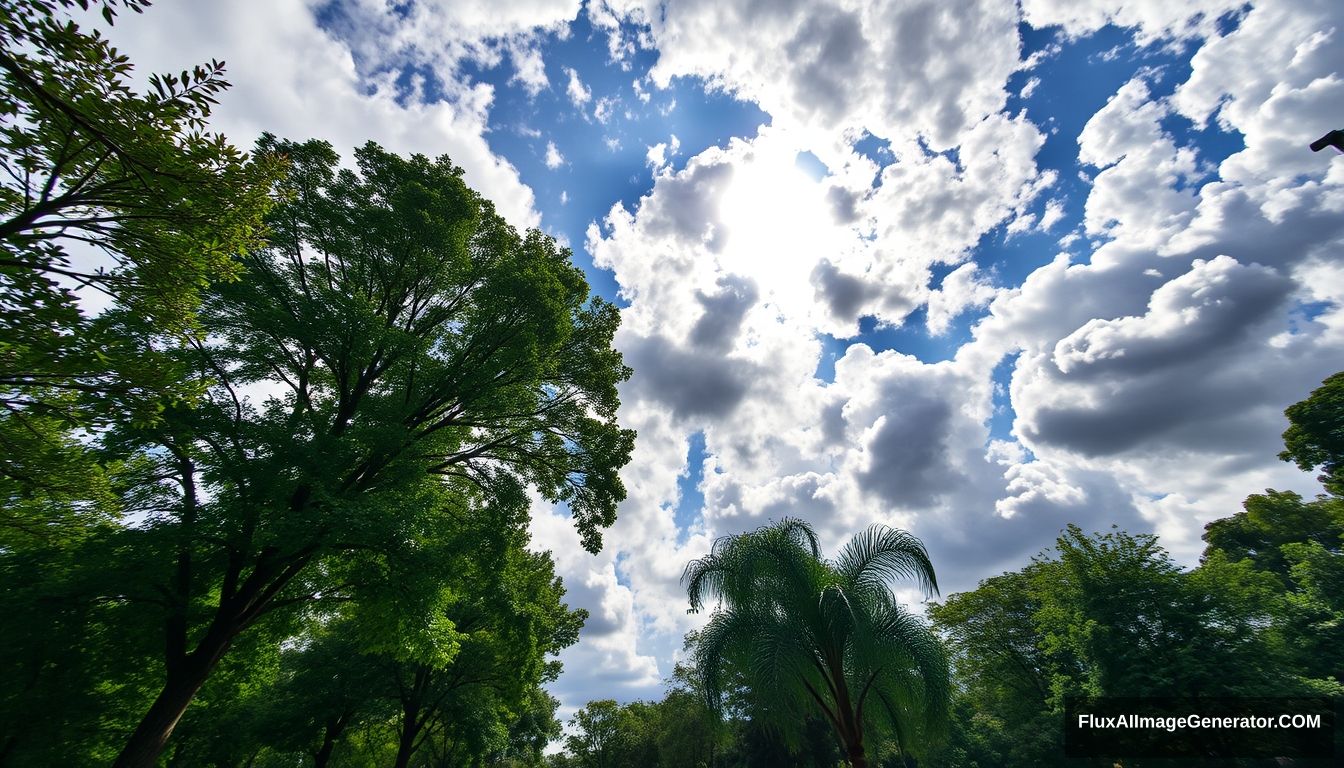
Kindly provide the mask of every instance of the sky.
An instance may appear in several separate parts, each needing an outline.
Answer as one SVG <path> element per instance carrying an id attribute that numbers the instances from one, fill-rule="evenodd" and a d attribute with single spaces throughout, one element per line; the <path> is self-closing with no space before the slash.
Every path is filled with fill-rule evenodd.
<path id="1" fill-rule="evenodd" d="M 1316 480 L 1277 458 L 1286 408 L 1344 365 L 1344 158 L 1306 146 L 1344 120 L 1344 5 L 1336 1 L 1117 0 L 409 0 L 162 0 L 141 16 L 124 14 L 109 35 L 145 77 L 219 57 L 233 86 L 221 99 L 211 125 L 245 148 L 264 130 L 292 139 L 325 138 L 346 155 L 369 139 L 399 153 L 447 154 L 515 227 L 539 227 L 569 246 L 596 293 L 623 308 L 616 344 L 635 373 L 621 389 L 620 423 L 639 432 L 632 461 L 621 473 L 629 493 L 599 555 L 584 553 L 563 509 L 533 504 L 534 546 L 552 551 L 572 604 L 591 614 L 555 685 L 563 718 L 592 698 L 656 699 L 699 615 L 689 615 L 680 573 L 715 540 L 790 515 L 810 521 L 828 551 L 873 522 L 907 528 L 928 545 L 944 596 L 1025 564 L 1071 522 L 1090 530 L 1152 531 L 1182 563 L 1197 563 L 1204 523 L 1235 513 L 1246 496 L 1269 487 L 1317 494 Z M 897 593 L 918 609 L 923 596 L 904 587 Z"/>

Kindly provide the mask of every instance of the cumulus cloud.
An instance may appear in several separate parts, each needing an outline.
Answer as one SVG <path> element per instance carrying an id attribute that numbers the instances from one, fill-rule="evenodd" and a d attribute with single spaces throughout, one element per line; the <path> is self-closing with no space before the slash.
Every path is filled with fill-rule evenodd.
<path id="1" fill-rule="evenodd" d="M 744 1 L 691 0 L 670 4 L 631 3 L 629 11 L 649 23 L 660 57 L 651 75 L 662 88 L 678 75 L 696 75 L 762 105 L 780 124 L 837 133 L 851 129 L 889 138 L 924 136 L 936 150 L 957 145 L 960 134 L 983 117 L 998 112 L 1005 103 L 1004 81 L 1018 67 L 1017 11 L 1009 4 L 977 1 L 842 4 L 833 2 L 763 4 Z M 745 44 L 740 31 L 751 29 L 751 44 Z"/>
<path id="2" fill-rule="evenodd" d="M 467 79 L 461 76 L 464 64 L 472 63 L 492 68 L 508 58 L 514 69 L 512 78 L 533 95 L 549 86 L 539 48 L 547 34 L 564 34 L 581 9 L 579 0 L 525 0 L 503 4 L 480 0 L 426 0 L 396 5 L 366 0 L 347 2 L 328 4 L 324 9 L 324 26 L 351 48 L 362 75 L 368 76 L 413 65 L 427 67 L 437 74 L 441 86 L 449 90 Z"/>
<path id="3" fill-rule="evenodd" d="M 927 306 L 926 326 L 930 334 L 940 335 L 946 332 L 952 320 L 969 308 L 986 306 L 998 294 L 998 290 L 984 278 L 975 263 L 968 263 L 959 267 L 946 276 L 938 289 L 929 295 Z"/>
<path id="4" fill-rule="evenodd" d="M 447 154 L 466 171 L 466 181 L 497 203 L 500 211 L 515 226 L 535 226 L 539 220 L 532 191 L 522 183 L 513 165 L 492 152 L 484 138 L 493 94 L 488 86 L 460 84 L 444 99 L 401 98 L 391 74 L 370 73 L 357 66 L 361 44 L 320 29 L 308 4 L 297 0 L 223 4 L 200 1 L 157 4 L 144 14 L 123 14 L 110 32 L 115 44 L 135 62 L 139 77 L 158 71 L 179 71 L 184 65 L 212 57 L 226 61 L 232 88 L 222 95 L 210 125 L 246 149 L 264 130 L 298 140 L 317 138 L 328 140 L 343 154 L 371 139 L 398 153 Z"/>
<path id="5" fill-rule="evenodd" d="M 1036 164 L 1046 136 L 1027 116 L 1002 113 L 1007 75 L 1020 66 L 1013 17 L 988 8 L 969 39 L 984 35 L 984 60 L 962 65 L 960 45 L 929 55 L 929 70 L 900 82 L 905 54 L 882 48 L 905 34 L 938 40 L 943 10 L 774 5 L 753 22 L 763 43 L 748 50 L 716 42 L 744 11 L 736 4 L 671 3 L 649 28 L 661 51 L 654 82 L 690 73 L 761 104 L 775 121 L 754 139 L 704 151 L 676 172 L 663 172 L 633 210 L 620 206 L 589 230 L 589 251 L 614 274 L 629 305 L 618 343 L 637 371 L 623 393 L 622 419 L 640 430 L 631 494 L 611 546 L 630 552 L 659 552 L 647 569 L 631 565 L 635 611 L 669 637 L 689 626 L 664 604 L 683 598 L 666 578 L 713 535 L 744 530 L 789 513 L 812 520 L 830 547 L 871 521 L 903 525 L 925 538 L 953 589 L 1024 562 L 1068 523 L 1158 531 L 1186 559 L 1197 551 L 1202 523 L 1233 511 L 1241 497 L 1269 485 L 1310 490 L 1311 482 L 1273 459 L 1284 406 L 1305 395 L 1339 357 L 1342 332 L 1338 215 L 1328 215 L 1339 172 L 1301 158 L 1276 167 L 1282 122 L 1262 115 L 1264 105 L 1306 121 L 1333 97 L 1335 65 L 1316 53 L 1330 48 L 1307 28 L 1329 29 L 1337 12 L 1323 4 L 1285 33 L 1286 9 L 1257 6 L 1226 38 L 1218 35 L 1216 4 L 1203 17 L 1166 3 L 1080 8 L 1029 2 L 1029 22 L 1079 36 L 1108 22 L 1131 26 L 1140 42 L 1179 39 L 1201 46 L 1190 79 L 1171 97 L 1154 96 L 1153 73 L 1140 73 L 1117 90 L 1076 138 L 1090 191 L 1076 206 Z M 929 332 L 942 332 L 964 311 L 989 308 L 954 359 L 936 364 L 855 343 L 835 362 L 833 381 L 819 381 L 817 334 L 851 337 L 865 314 L 893 326 L 923 305 Z M 1080 209 L 1082 230 L 1099 243 L 1080 258 L 1063 253 L 1018 285 L 995 285 L 993 273 L 971 260 L 984 235 L 998 227 L 1052 231 Z M 653 469 L 658 456 L 685 471 L 687 440 L 698 431 L 704 435 L 703 510 L 693 540 L 679 544 L 673 518 L 678 473 Z M 1213 121 L 1245 135 L 1247 148 L 1216 167 L 1168 129 L 1182 117 Z M 1010 437 L 992 440 L 987 423 L 998 404 L 990 374 L 1015 351 L 1007 398 L 1017 414 Z M 778 172 L 805 148 L 832 170 L 823 184 Z M 881 167 L 852 149 L 861 129 L 890 138 L 894 160 Z M 1290 73 L 1280 82 L 1260 64 L 1254 77 L 1218 78 L 1220 61 L 1256 62 L 1257 55 Z M 1309 320 L 1293 320 L 1295 305 L 1308 299 L 1332 307 Z M 931 287 L 933 265 L 956 267 Z M 647 156 L 654 168 L 667 159 L 655 145 Z"/>

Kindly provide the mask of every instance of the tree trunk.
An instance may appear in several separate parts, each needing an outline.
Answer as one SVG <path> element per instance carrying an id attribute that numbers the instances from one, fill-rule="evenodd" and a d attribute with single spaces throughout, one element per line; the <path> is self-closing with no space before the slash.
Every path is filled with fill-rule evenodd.
<path id="1" fill-rule="evenodd" d="M 179 664 L 171 665 L 164 687 L 114 762 L 113 768 L 154 768 L 171 734 L 192 700 L 230 645 L 235 632 L 215 626 L 205 635 L 196 649 Z"/>
<path id="2" fill-rule="evenodd" d="M 861 745 L 850 749 L 848 756 L 848 762 L 852 768 L 867 768 L 867 763 L 865 751 Z"/>
<path id="3" fill-rule="evenodd" d="M 343 714 L 341 716 L 327 723 L 324 734 L 324 740 L 320 749 L 314 754 L 315 760 L 315 768 L 325 768 L 331 756 L 337 741 L 345 728 L 347 715 Z"/>
<path id="4" fill-rule="evenodd" d="M 395 762 L 395 768 L 408 768 L 415 749 L 415 744 L 419 729 L 417 724 L 418 712 L 415 708 L 405 709 L 403 715 L 403 726 L 400 730 L 399 744 Z"/>
<path id="5" fill-rule="evenodd" d="M 175 727 L 208 675 L 209 670 L 201 666 L 179 676 L 171 676 L 113 764 L 115 768 L 153 768 Z"/>

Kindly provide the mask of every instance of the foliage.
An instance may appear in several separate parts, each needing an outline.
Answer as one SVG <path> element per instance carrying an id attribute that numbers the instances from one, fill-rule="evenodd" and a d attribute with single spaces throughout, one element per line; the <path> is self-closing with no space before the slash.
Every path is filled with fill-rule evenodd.
<path id="1" fill-rule="evenodd" d="M 788 519 L 749 533 L 717 540 L 710 554 L 688 565 L 684 578 L 693 611 L 703 609 L 707 598 L 721 601 L 700 637 L 695 654 L 710 702 L 719 702 L 725 660 L 739 670 L 752 694 L 754 714 L 795 737 L 809 714 L 822 716 L 831 725 L 851 765 L 866 766 L 869 744 L 880 746 L 888 739 L 902 754 L 917 750 L 940 731 L 946 711 L 949 684 L 946 658 L 940 641 L 917 619 L 897 604 L 888 583 L 895 577 L 912 577 L 927 590 L 936 590 L 935 574 L 922 544 L 906 532 L 877 525 L 851 539 L 833 562 L 820 558 L 813 530 L 803 521 Z"/>
<path id="2" fill-rule="evenodd" d="M 65 306 L 64 291 L 54 280 L 57 276 L 111 294 L 116 301 L 170 329 L 189 328 L 199 292 L 208 280 L 238 275 L 235 257 L 260 245 L 260 218 L 267 204 L 267 183 L 275 169 L 250 161 L 218 135 L 203 132 L 217 93 L 228 87 L 219 60 L 175 75 L 152 75 L 152 93 L 135 94 L 128 85 L 133 66 L 96 32 L 86 32 L 56 11 L 89 6 L 89 0 L 16 0 L 0 11 L 0 116 L 0 167 L 5 171 L 0 190 L 0 223 L 6 297 L 19 300 L 28 311 Z M 63 249 L 75 241 L 101 250 L 114 262 L 111 269 L 85 268 Z M 142 0 L 105 0 L 99 4 L 109 24 L 119 6 L 139 12 L 149 3 Z"/>
<path id="3" fill-rule="evenodd" d="M 1151 535 L 1118 532 L 1088 535 L 1072 525 L 1057 540 L 1056 547 L 1024 569 L 982 581 L 976 590 L 956 595 L 929 610 L 937 628 L 948 637 L 960 688 L 956 696 L 953 735 L 932 762 L 936 765 L 1024 766 L 1068 764 L 1063 757 L 1061 721 L 1067 696 L 1278 696 L 1332 693 L 1332 687 L 1305 680 L 1276 630 L 1287 607 L 1274 576 L 1218 554 L 1193 571 L 1181 571 Z"/>
<path id="4" fill-rule="evenodd" d="M 1289 407 L 1285 412 L 1291 425 L 1284 433 L 1285 450 L 1279 455 L 1281 459 L 1293 461 L 1304 471 L 1323 470 L 1320 480 L 1334 496 L 1344 496 L 1344 371 L 1329 377 L 1304 400 Z"/>
<path id="5" fill-rule="evenodd" d="M 150 419 L 167 402 L 196 393 L 177 371 L 152 355 L 147 337 L 192 332 L 201 293 L 211 281 L 237 278 L 239 255 L 262 245 L 262 217 L 270 203 L 270 186 L 281 169 L 271 156 L 250 157 L 204 128 L 217 94 L 228 86 L 221 61 L 172 75 L 151 75 L 151 93 L 134 93 L 128 85 L 133 65 L 96 32 L 86 32 L 64 15 L 75 5 L 88 8 L 89 0 L 17 0 L 0 8 L 0 177 L 0 400 L 15 420 L 52 415 L 81 426 L 129 412 Z M 109 24 L 120 7 L 140 12 L 148 3 L 141 0 L 105 0 L 99 4 Z M 85 316 L 76 293 L 108 309 L 96 317 Z M 0 440 L 10 441 L 19 433 L 12 424 L 0 429 Z"/>
<path id="6" fill-rule="evenodd" d="M 243 257 L 247 279 L 212 286 L 198 316 L 207 335 L 176 354 L 206 389 L 202 400 L 169 407 L 155 423 L 123 422 L 99 435 L 99 447 L 142 468 L 142 480 L 117 497 L 121 515 L 138 515 L 136 526 L 111 525 L 84 545 L 92 555 L 72 564 L 81 575 L 77 602 L 116 607 L 111 632 L 135 640 L 136 702 L 143 715 L 126 742 L 119 765 L 149 765 L 166 744 L 173 725 L 227 654 L 248 632 L 281 632 L 317 603 L 357 604 L 361 647 L 414 668 L 439 669 L 461 654 L 480 653 L 494 665 L 499 643 L 522 643 L 503 656 L 515 660 L 544 655 L 549 645 L 527 629 L 477 645 L 451 608 L 461 603 L 434 565 L 486 540 L 463 519 L 489 508 L 499 531 L 513 531 L 526 515 L 528 487 L 569 507 L 586 546 L 596 550 L 624 492 L 616 472 L 627 460 L 634 435 L 615 424 L 616 383 L 629 374 L 610 344 L 619 317 L 611 305 L 588 297 L 587 285 L 566 252 L 538 232 L 520 236 L 466 185 L 448 159 L 398 158 L 370 144 L 355 153 L 359 170 L 336 170 L 337 154 L 322 143 L 295 144 L 265 137 L 258 151 L 287 157 L 291 170 L 270 220 L 272 245 Z M 548 564 L 538 561 L 524 580 L 527 590 L 551 589 Z M 109 739 L 128 724 L 120 707 L 95 738 Z M 483 564 L 476 573 L 481 585 L 499 584 L 499 564 Z M 55 673 L 49 663 L 37 665 L 38 686 Z M 161 676 L 157 695 L 143 688 L 144 676 Z M 246 399 L 246 391 L 273 393 L 261 404 Z"/>

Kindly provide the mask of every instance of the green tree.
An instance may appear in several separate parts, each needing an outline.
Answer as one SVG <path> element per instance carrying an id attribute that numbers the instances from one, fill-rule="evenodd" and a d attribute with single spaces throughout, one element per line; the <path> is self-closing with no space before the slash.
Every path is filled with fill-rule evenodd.
<path id="1" fill-rule="evenodd" d="M 37 312 L 67 306 L 68 292 L 54 280 L 59 277 L 105 292 L 130 309 L 174 330 L 189 328 L 199 293 L 208 280 L 237 275 L 236 256 L 259 245 L 273 167 L 252 163 L 221 136 L 203 132 L 217 93 L 228 87 L 219 61 L 174 75 L 151 75 L 151 93 L 138 95 L 126 84 L 133 66 L 96 32 L 85 32 L 63 14 L 75 6 L 100 6 L 106 21 L 112 23 L 117 7 L 142 12 L 149 0 L 17 0 L 0 8 L 0 133 L 0 234 L 5 298 Z M 115 266 L 104 270 L 73 259 L 63 248 L 76 241 L 104 251 Z"/>
<path id="2" fill-rule="evenodd" d="M 1304 400 L 1289 407 L 1285 412 L 1291 425 L 1283 434 L 1286 449 L 1279 455 L 1282 459 L 1294 462 L 1305 471 L 1323 470 L 1320 479 L 1333 496 L 1344 496 L 1344 371 L 1329 377 Z"/>
<path id="3" fill-rule="evenodd" d="M 566 751 L 581 768 L 615 768 L 620 736 L 620 707 L 614 699 L 592 701 L 577 711 L 569 723 L 574 732 L 566 737 Z"/>
<path id="4" fill-rule="evenodd" d="M 1067 696 L 1277 696 L 1329 692 L 1303 681 L 1272 631 L 1285 607 L 1274 576 L 1217 554 L 1192 572 L 1179 569 L 1153 535 L 1116 531 L 1089 535 L 1070 525 L 1054 546 L 1022 570 L 982 581 L 976 590 L 956 595 L 929 610 L 939 631 L 948 637 L 958 681 L 951 738 L 929 763 L 941 766 L 1030 766 L 1065 765 L 1061 725 Z"/>
<path id="5" fill-rule="evenodd" d="M 1265 621 L 1279 654 L 1289 658 L 1292 671 L 1304 684 L 1326 693 L 1335 690 L 1344 677 L 1344 654 L 1341 650 L 1344 605 L 1339 600 L 1337 587 L 1344 572 L 1344 476 L 1344 372 L 1328 377 L 1308 398 L 1285 409 L 1291 426 L 1283 433 L 1285 448 L 1279 458 L 1296 463 L 1303 471 L 1323 470 L 1319 478 L 1328 492 L 1308 501 L 1294 492 L 1270 490 L 1247 497 L 1240 512 L 1207 525 L 1203 536 L 1206 546 L 1201 569 L 1241 567 L 1272 576 L 1276 589 L 1259 603 L 1277 608 Z"/>
<path id="6" fill-rule="evenodd" d="M 725 660 L 739 669 L 752 693 L 754 714 L 767 723 L 795 733 L 809 714 L 820 714 L 832 728 L 848 762 L 857 768 L 868 765 L 868 751 L 888 738 L 901 753 L 913 753 L 940 731 L 945 720 L 949 691 L 947 659 L 940 640 L 921 622 L 898 605 L 888 582 L 897 577 L 912 577 L 925 591 L 936 592 L 935 574 L 922 543 L 904 531 L 877 525 L 851 539 L 833 562 L 821 558 L 813 530 L 803 521 L 787 519 L 742 535 L 720 538 L 709 555 L 688 564 L 684 577 L 692 610 L 704 610 L 707 598 L 720 601 L 698 641 L 695 657 L 711 701 L 718 703 Z"/>
<path id="7" fill-rule="evenodd" d="M 712 768 L 719 764 L 731 737 L 732 723 L 717 715 L 710 707 L 698 672 L 693 665 L 684 662 L 675 664 L 665 697 L 658 705 L 662 711 L 661 723 L 657 737 L 659 765 L 665 768 Z M 696 633 L 687 636 L 686 650 L 693 650 Z"/>
<path id="8" fill-rule="evenodd" d="M 138 685 L 120 688 L 143 714 L 125 736 L 117 766 L 153 766 L 186 709 L 234 644 L 267 626 L 283 627 L 308 606 L 322 601 L 358 604 L 373 620 L 365 647 L 432 664 L 445 663 L 465 645 L 465 635 L 443 609 L 451 597 L 423 564 L 457 539 L 464 510 L 489 507 L 525 515 L 528 486 L 547 499 L 566 504 L 587 548 L 596 551 L 624 493 L 616 471 L 628 460 L 634 434 L 616 425 L 616 384 L 630 373 L 610 344 L 620 316 L 612 305 L 593 298 L 568 253 L 539 231 L 520 236 L 462 181 L 462 172 L 446 159 L 400 158 L 370 144 L 356 152 L 357 170 L 337 170 L 337 154 L 323 143 L 294 144 L 266 137 L 258 151 L 287 158 L 291 168 L 270 217 L 271 245 L 241 257 L 247 279 L 210 286 L 199 316 L 203 335 L 178 354 L 206 391 L 199 401 L 178 403 L 150 423 L 124 423 L 99 435 L 100 448 L 145 464 L 146 483 L 124 489 L 123 513 L 137 504 L 136 525 L 112 525 L 89 540 L 86 557 L 71 563 L 81 574 L 82 604 L 104 616 L 107 631 L 88 635 L 96 647 L 111 635 L 138 648 L 120 660 Z M 38 663 L 32 685 L 44 689 L 60 670 Z M 116 732 L 125 709 L 105 712 L 102 728 Z M 159 678 L 146 693 L 144 677 Z"/>
<path id="9" fill-rule="evenodd" d="M 1045 766 L 1059 761 L 1060 718 L 1050 705 L 1052 670 L 1061 667 L 1062 659 L 1047 659 L 1036 617 L 1043 604 L 1036 587 L 1052 577 L 1042 572 L 1058 569 L 1058 562 L 1037 562 L 1018 572 L 1007 573 L 981 581 L 977 589 L 952 595 L 944 603 L 931 605 L 928 611 L 936 629 L 947 638 L 957 683 L 948 742 L 933 757 L 932 764 L 987 768 L 994 766 Z"/>
<path id="10" fill-rule="evenodd" d="M 174 75 L 152 76 L 148 94 L 130 90 L 131 64 L 100 35 L 80 28 L 70 17 L 75 6 L 100 8 L 109 25 L 119 9 L 143 11 L 146 0 L 16 0 L 0 5 L 0 504 L 0 548 L 39 546 L 84 535 L 84 529 L 117 519 L 119 511 L 110 491 L 118 459 L 93 452 L 82 430 L 99 430 L 127 420 L 154 420 L 166 405 L 199 395 L 199 385 L 163 352 L 178 345 L 182 335 L 197 332 L 194 316 L 207 283 L 237 277 L 240 253 L 259 247 L 272 184 L 281 171 L 273 156 L 247 156 L 205 128 L 215 96 L 227 86 L 220 61 Z M 103 311 L 87 312 L 79 294 Z"/>
<path id="11" fill-rule="evenodd" d="M 165 398 L 193 394 L 161 360 L 146 360 L 146 336 L 191 332 L 201 292 L 210 281 L 237 277 L 239 255 L 262 245 L 262 220 L 279 167 L 272 157 L 249 157 L 204 128 L 216 95 L 227 86 L 218 60 L 174 75 L 152 75 L 150 93 L 134 93 L 128 85 L 132 64 L 96 32 L 86 32 L 67 17 L 72 6 L 100 6 L 109 24 L 118 8 L 142 12 L 147 0 L 17 0 L 0 7 L 0 183 L 0 398 L 12 418 L 54 414 L 80 424 L 130 410 L 147 419 Z M 81 312 L 74 289 L 104 294 L 110 309 L 94 319 Z M 0 430 L 0 439 L 12 436 L 18 429 Z"/>
<path id="12" fill-rule="evenodd" d="M 564 588 L 548 555 L 527 551 L 526 508 L 510 520 L 486 517 L 477 529 L 456 537 L 460 548 L 452 557 L 436 557 L 445 572 L 442 616 L 452 623 L 455 651 L 438 659 L 400 658 L 385 649 L 375 661 L 382 669 L 398 710 L 396 767 L 405 768 L 424 744 L 440 752 L 443 764 L 460 764 L 508 749 L 510 732 L 535 699 L 543 683 L 553 681 L 559 672 L 558 663 L 547 659 L 574 643 L 587 613 L 582 610 L 571 612 L 563 602 Z"/>

